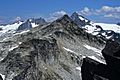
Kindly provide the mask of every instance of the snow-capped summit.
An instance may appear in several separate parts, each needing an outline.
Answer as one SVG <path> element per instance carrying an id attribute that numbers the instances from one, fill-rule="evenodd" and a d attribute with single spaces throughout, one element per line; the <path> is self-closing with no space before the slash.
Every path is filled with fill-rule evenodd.
<path id="1" fill-rule="evenodd" d="M 105 39 L 111 39 L 115 40 L 120 41 L 119 34 L 120 36 L 120 26 L 116 24 L 112 24 L 102 23 L 96 23 L 89 20 L 81 15 L 77 14 L 79 13 L 74 12 L 71 17 L 74 22 L 81 28 L 82 28 L 87 32 L 93 35 L 104 38 Z"/>
<path id="2" fill-rule="evenodd" d="M 45 19 L 40 17 L 41 18 L 38 18 L 34 19 L 36 18 L 31 18 L 31 23 L 40 24 L 45 24 L 46 23 Z"/>
<path id="3" fill-rule="evenodd" d="M 31 29 L 32 27 L 31 23 L 31 19 L 28 19 L 27 21 L 22 24 L 18 27 L 17 31 L 22 31 L 27 29 Z"/>
<path id="4" fill-rule="evenodd" d="M 31 18 L 29 19 L 19 26 L 17 30 L 18 31 L 29 29 L 36 27 L 39 25 L 43 25 L 47 23 L 43 18 L 39 18 L 35 19 L 36 18 Z"/>

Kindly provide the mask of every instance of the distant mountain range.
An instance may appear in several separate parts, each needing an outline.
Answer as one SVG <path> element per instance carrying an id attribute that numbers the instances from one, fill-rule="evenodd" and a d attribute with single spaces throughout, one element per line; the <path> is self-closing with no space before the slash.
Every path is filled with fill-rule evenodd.
<path id="1" fill-rule="evenodd" d="M 0 28 L 0 40 L 4 40 L 9 37 L 13 36 L 15 34 L 23 31 L 28 30 L 32 28 L 37 27 L 37 26 L 47 24 L 47 22 L 42 18 L 40 18 L 36 19 L 33 18 L 29 19 L 25 21 L 19 21 L 9 24 L 1 25 Z"/>
<path id="2" fill-rule="evenodd" d="M 119 38 L 120 34 L 120 26 L 118 24 L 114 24 L 100 23 L 95 23 L 90 20 L 86 18 L 81 15 L 77 14 L 79 13 L 74 12 L 71 16 L 71 18 L 79 27 L 83 29 L 87 32 L 93 34 L 91 35 L 95 35 L 102 38 L 106 40 L 107 39 L 111 39 L 116 40 L 120 42 L 120 36 Z M 9 24 L 1 25 L 0 27 L 0 31 L 1 35 L 0 33 L 1 36 L 5 35 L 4 33 L 8 34 L 8 33 L 12 34 L 10 33 L 14 33 L 30 29 L 35 27 L 39 25 L 43 25 L 48 23 L 42 18 L 34 19 L 36 18 L 31 18 L 25 21 L 19 21 Z"/>

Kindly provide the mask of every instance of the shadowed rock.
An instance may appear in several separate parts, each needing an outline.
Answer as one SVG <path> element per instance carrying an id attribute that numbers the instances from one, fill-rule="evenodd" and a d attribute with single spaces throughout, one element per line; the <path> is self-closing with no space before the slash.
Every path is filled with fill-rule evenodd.
<path id="1" fill-rule="evenodd" d="M 0 74 L 0 80 L 3 80 L 2 76 Z"/>
<path id="2" fill-rule="evenodd" d="M 117 42 L 110 40 L 108 41 L 107 41 L 106 45 L 102 52 L 103 55 L 105 59 L 108 66 L 112 69 L 120 72 L 120 44 Z"/>
<path id="3" fill-rule="evenodd" d="M 120 44 L 111 40 L 110 40 L 108 41 L 107 41 L 106 45 L 102 52 L 103 55 L 105 59 L 107 64 L 105 65 L 93 60 L 89 58 L 84 58 L 83 60 L 83 64 L 81 70 L 82 76 L 82 80 L 120 80 Z"/>

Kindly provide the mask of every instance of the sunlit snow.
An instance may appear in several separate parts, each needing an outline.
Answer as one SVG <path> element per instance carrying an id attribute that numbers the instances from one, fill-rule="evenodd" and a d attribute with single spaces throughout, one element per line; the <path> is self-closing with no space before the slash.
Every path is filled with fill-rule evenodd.
<path id="1" fill-rule="evenodd" d="M 77 54 L 77 53 L 70 49 L 64 47 L 62 48 L 69 52 Z"/>
<path id="2" fill-rule="evenodd" d="M 31 30 L 24 30 L 24 31 L 14 34 L 16 35 L 26 33 L 30 31 Z"/>
<path id="3" fill-rule="evenodd" d="M 76 67 L 77 70 L 81 71 L 81 67 Z"/>
<path id="4" fill-rule="evenodd" d="M 10 30 L 15 30 L 23 23 L 21 22 L 17 23 L 11 24 L 4 26 L 0 26 L 1 29 L 2 27 L 2 30 L 0 32 L 4 33 Z"/>
<path id="5" fill-rule="evenodd" d="M 100 25 L 101 26 L 103 30 L 111 30 L 115 32 L 120 33 L 120 26 L 116 25 L 118 24 L 113 24 L 101 23 L 94 23 L 94 25 Z"/>
<path id="6" fill-rule="evenodd" d="M 8 50 L 11 51 L 19 46 L 15 46 L 13 47 L 12 47 Z"/>
<path id="7" fill-rule="evenodd" d="M 101 56 L 102 54 L 101 55 L 101 50 L 91 46 L 85 44 L 84 47 L 95 52 L 100 53 L 97 55 Z"/>
<path id="8" fill-rule="evenodd" d="M 106 63 L 100 60 L 94 56 L 86 56 L 88 57 L 101 63 L 106 64 Z"/>
<path id="9" fill-rule="evenodd" d="M 31 24 L 33 28 L 39 26 L 37 24 L 33 23 L 31 23 Z"/>
<path id="10" fill-rule="evenodd" d="M 5 75 L 4 75 L 0 73 L 1 76 L 3 80 L 5 80 Z"/>

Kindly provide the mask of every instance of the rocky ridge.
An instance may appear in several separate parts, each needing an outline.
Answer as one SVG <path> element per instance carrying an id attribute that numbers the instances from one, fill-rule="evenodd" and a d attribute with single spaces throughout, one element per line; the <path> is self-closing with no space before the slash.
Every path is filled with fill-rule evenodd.
<path id="1" fill-rule="evenodd" d="M 40 26 L 34 28 L 29 31 L 22 34 L 17 34 L 10 38 L 0 43 L 1 50 L 0 51 L 1 56 L 0 67 L 0 73 L 4 76 L 6 80 L 81 80 L 81 67 L 83 58 L 87 56 L 89 57 L 93 56 L 98 60 L 102 61 L 104 64 L 105 62 L 103 57 L 100 52 L 95 51 L 97 50 L 101 51 L 104 47 L 105 43 L 103 39 L 100 38 L 90 34 L 86 32 L 82 29 L 78 27 L 68 15 L 64 15 L 64 16 L 49 24 L 43 25 L 38 25 Z M 91 47 L 93 48 L 88 48 Z"/>

